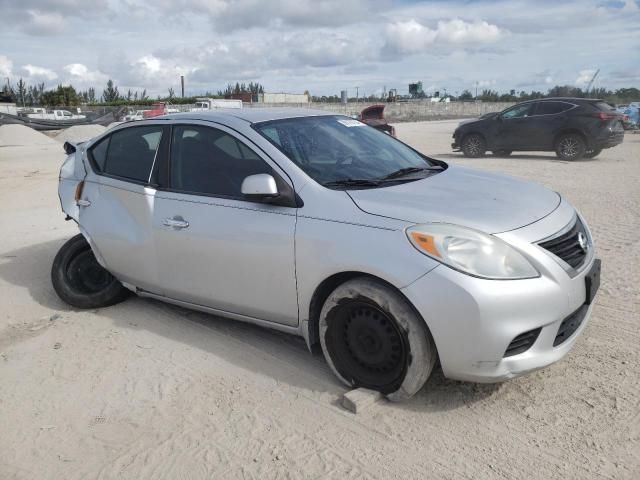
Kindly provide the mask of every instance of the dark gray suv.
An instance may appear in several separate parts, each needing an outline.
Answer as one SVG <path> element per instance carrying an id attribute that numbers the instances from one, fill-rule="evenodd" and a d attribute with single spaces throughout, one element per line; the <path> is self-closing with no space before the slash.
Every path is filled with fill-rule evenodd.
<path id="1" fill-rule="evenodd" d="M 624 137 L 622 116 L 604 101 L 595 99 L 569 98 L 547 98 L 523 102 L 498 113 L 488 114 L 476 120 L 462 122 L 453 134 L 454 142 L 452 146 L 455 151 L 461 151 L 468 157 L 481 157 L 488 150 L 499 156 L 506 156 L 515 151 L 555 151 L 559 157 L 565 160 L 576 160 L 583 157 L 592 158 L 598 155 L 603 149 L 612 147 L 621 143 Z"/>

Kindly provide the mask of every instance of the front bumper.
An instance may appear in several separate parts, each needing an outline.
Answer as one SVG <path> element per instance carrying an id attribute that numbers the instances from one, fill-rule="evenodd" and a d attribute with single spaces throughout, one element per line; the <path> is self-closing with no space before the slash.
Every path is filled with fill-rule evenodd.
<path id="1" fill-rule="evenodd" d="M 526 254 L 541 274 L 539 278 L 520 280 L 487 280 L 469 276 L 441 265 L 402 290 L 424 318 L 434 338 L 445 377 L 454 379 L 479 382 L 497 382 L 516 377 L 549 365 L 559 360 L 569 352 L 589 321 L 593 305 L 584 305 L 587 295 L 585 278 L 596 260 L 593 253 L 579 270 L 568 273 L 555 257 L 534 243 L 524 241 L 518 246 L 513 231 L 501 236 Z M 510 356 L 505 356 L 508 347 L 517 336 L 539 328 L 540 332 L 534 342 L 526 351 Z M 570 331 L 562 343 L 553 346 L 563 321 L 578 311 L 581 317 L 579 325 Z"/>

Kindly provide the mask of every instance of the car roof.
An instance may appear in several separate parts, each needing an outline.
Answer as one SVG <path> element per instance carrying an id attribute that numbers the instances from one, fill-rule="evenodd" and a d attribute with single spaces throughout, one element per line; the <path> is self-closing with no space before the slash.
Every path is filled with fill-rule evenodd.
<path id="1" fill-rule="evenodd" d="M 340 115 L 333 112 L 315 109 L 301 108 L 275 108 L 263 107 L 253 108 L 248 108 L 237 109 L 225 108 L 217 108 L 211 111 L 178 113 L 161 116 L 156 118 L 161 119 L 199 120 L 204 121 L 222 121 L 231 117 L 246 121 L 251 124 L 273 120 L 317 116 L 325 116 Z"/>
<path id="2" fill-rule="evenodd" d="M 527 100 L 519 103 L 543 102 L 546 101 L 554 101 L 575 102 L 586 102 L 590 103 L 601 102 L 604 100 L 591 98 L 567 97 L 546 97 L 542 98 Z"/>

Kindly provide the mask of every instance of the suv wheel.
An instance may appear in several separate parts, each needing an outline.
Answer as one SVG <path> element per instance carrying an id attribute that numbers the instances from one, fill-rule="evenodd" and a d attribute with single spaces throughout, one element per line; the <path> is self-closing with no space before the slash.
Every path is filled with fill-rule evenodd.
<path id="1" fill-rule="evenodd" d="M 587 158 L 594 158 L 599 155 L 602 151 L 602 149 L 601 148 L 598 148 L 594 149 L 588 149 L 585 153 L 584 157 Z"/>
<path id="2" fill-rule="evenodd" d="M 487 147 L 485 139 L 479 134 L 470 134 L 463 138 L 462 146 L 462 150 L 465 156 L 472 158 L 476 158 L 484 156 Z"/>
<path id="3" fill-rule="evenodd" d="M 577 160 L 583 157 L 586 151 L 586 145 L 584 139 L 579 134 L 567 134 L 560 136 L 556 143 L 556 152 L 558 157 L 564 160 Z"/>
<path id="4" fill-rule="evenodd" d="M 363 387 L 378 391 L 386 395 L 390 400 L 399 401 L 408 399 L 420 390 L 430 375 L 436 360 L 437 354 L 434 342 L 423 320 L 401 294 L 373 279 L 363 277 L 348 281 L 336 288 L 326 300 L 321 312 L 319 325 L 321 345 L 326 361 L 341 381 L 353 388 Z"/>
<path id="5" fill-rule="evenodd" d="M 51 276 L 54 289 L 60 298 L 71 306 L 84 309 L 105 307 L 121 302 L 129 296 L 130 291 L 123 287 L 121 283 L 98 263 L 88 243 L 82 234 L 78 234 L 65 243 L 56 255 L 52 267 Z"/>

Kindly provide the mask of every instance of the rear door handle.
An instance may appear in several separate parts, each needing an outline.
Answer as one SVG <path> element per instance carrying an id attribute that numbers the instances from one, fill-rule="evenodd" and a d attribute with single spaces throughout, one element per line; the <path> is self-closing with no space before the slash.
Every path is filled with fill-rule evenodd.
<path id="1" fill-rule="evenodd" d="M 183 219 L 179 218 L 167 218 L 163 220 L 163 225 L 178 229 L 181 229 L 189 227 L 189 222 L 188 222 Z"/>

